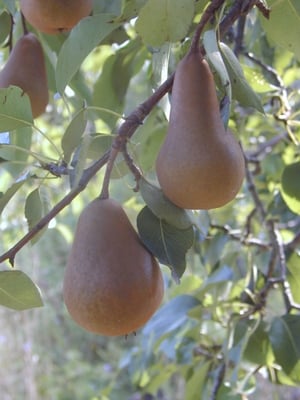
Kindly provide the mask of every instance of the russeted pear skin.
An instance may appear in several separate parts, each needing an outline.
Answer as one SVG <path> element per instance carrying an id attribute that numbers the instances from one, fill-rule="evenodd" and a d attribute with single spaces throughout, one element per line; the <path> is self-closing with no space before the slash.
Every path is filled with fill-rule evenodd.
<path id="1" fill-rule="evenodd" d="M 81 19 L 87 16 L 91 13 L 93 5 L 93 0 L 20 0 L 20 9 L 25 18 L 33 27 L 41 32 L 49 34 L 58 34 L 58 33 L 71 30 Z"/>
<path id="2" fill-rule="evenodd" d="M 98 334 L 109 336 L 127 335 L 134 332 L 146 323 L 157 309 L 162 301 L 164 290 L 162 274 L 159 266 L 155 259 L 143 245 L 120 204 L 112 199 L 95 199 L 84 209 L 79 218 L 72 247 L 68 259 L 64 277 L 63 290 L 64 301 L 69 313 L 75 322 L 86 330 Z"/>
<path id="3" fill-rule="evenodd" d="M 156 170 L 159 183 L 164 193 L 173 203 L 182 208 L 189 209 L 211 209 L 221 207 L 235 198 L 244 180 L 245 167 L 243 154 L 240 146 L 231 132 L 225 129 L 220 115 L 219 106 L 213 76 L 208 64 L 199 52 L 188 53 L 179 63 L 175 73 L 172 92 L 169 125 L 165 140 L 159 152 L 156 162 Z"/>
<path id="4" fill-rule="evenodd" d="M 37 37 L 32 33 L 27 33 L 18 40 L 14 46 L 4 67 L 0 72 L 0 88 L 6 88 L 12 85 L 20 87 L 29 97 L 31 105 L 33 118 L 35 118 L 42 114 L 45 110 L 49 100 L 48 86 L 43 49 Z"/>

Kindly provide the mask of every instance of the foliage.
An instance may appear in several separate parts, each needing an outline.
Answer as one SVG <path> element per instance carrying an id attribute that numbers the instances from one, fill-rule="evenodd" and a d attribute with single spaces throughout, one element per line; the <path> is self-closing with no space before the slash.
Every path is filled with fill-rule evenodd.
<path id="1" fill-rule="evenodd" d="M 255 398 L 257 382 L 261 376 L 278 385 L 298 386 L 300 382 L 300 341 L 299 337 L 300 283 L 299 151 L 300 9 L 297 0 L 220 1 L 94 0 L 93 15 L 82 20 L 71 32 L 52 36 L 37 32 L 28 24 L 26 28 L 36 33 L 44 49 L 51 100 L 44 115 L 33 121 L 28 97 L 15 87 L 0 90 L 0 177 L 1 244 L 0 301 L 2 306 L 17 309 L 41 307 L 43 297 L 45 307 L 23 311 L 1 310 L 3 318 L 10 319 L 17 346 L 23 346 L 32 367 L 35 353 L 40 360 L 30 378 L 35 382 L 35 394 L 29 398 L 86 399 L 183 398 L 188 400 L 198 398 L 214 400 Z M 77 218 L 84 205 L 99 194 L 105 185 L 106 165 L 112 154 L 115 158 L 109 182 L 110 195 L 122 203 L 144 242 L 161 262 L 166 284 L 165 303 L 142 330 L 127 340 L 95 337 L 74 326 L 65 312 L 61 292 L 62 274 Z M 195 41 L 198 35 L 214 73 L 223 119 L 241 142 L 246 159 L 246 178 L 240 193 L 234 201 L 220 209 L 188 212 L 172 208 L 156 186 L 154 163 L 168 125 L 172 76 L 178 61 Z M 1 58 L 3 65 L 9 54 L 9 48 L 23 33 L 22 20 L 15 0 L 0 0 L 0 24 Z M 140 192 L 132 189 L 140 178 L 140 171 L 149 185 Z M 12 337 L 4 333 L 0 338 L 1 352 Z M 17 386 L 12 379 L 9 386 L 1 388 L 8 396 Z M 19 373 L 26 365 L 16 356 L 13 361 Z M 20 389 L 14 398 L 23 398 L 27 394 Z M 26 320 L 26 330 L 18 332 Z M 12 31 L 10 14 L 14 22 Z"/>

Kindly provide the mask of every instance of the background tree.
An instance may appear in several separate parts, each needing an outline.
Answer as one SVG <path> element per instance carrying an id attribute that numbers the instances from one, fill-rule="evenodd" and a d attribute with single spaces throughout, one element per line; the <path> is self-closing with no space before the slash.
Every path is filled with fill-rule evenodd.
<path id="1" fill-rule="evenodd" d="M 300 10 L 298 1 L 256 0 L 198 0 L 94 0 L 92 15 L 83 19 L 70 31 L 49 35 L 36 30 L 20 16 L 19 1 L 1 0 L 0 24 L 1 58 L 4 66 L 17 40 L 29 31 L 36 34 L 44 51 L 50 99 L 44 114 L 33 120 L 29 98 L 18 87 L 0 88 L 1 233 L 0 280 L 1 325 L 0 350 L 2 363 L 0 387 L 3 399 L 196 399 L 252 399 L 260 397 L 261 380 L 278 385 L 274 391 L 268 386 L 269 398 L 293 399 L 300 381 L 299 252 L 300 241 L 299 134 L 299 104 Z M 73 323 L 65 311 L 62 296 L 63 272 L 78 216 L 84 206 L 109 187 L 110 196 L 120 202 L 133 223 L 137 220 L 139 234 L 161 263 L 166 288 L 164 304 L 135 337 L 109 339 L 87 333 Z M 185 230 L 178 226 L 178 214 L 166 222 L 164 208 L 153 206 L 153 198 L 135 186 L 140 170 L 149 183 L 156 180 L 154 164 L 167 130 L 173 74 L 179 61 L 190 48 L 200 45 L 214 73 L 223 118 L 243 147 L 247 176 L 236 200 L 225 206 L 214 210 L 189 212 L 194 225 Z"/>

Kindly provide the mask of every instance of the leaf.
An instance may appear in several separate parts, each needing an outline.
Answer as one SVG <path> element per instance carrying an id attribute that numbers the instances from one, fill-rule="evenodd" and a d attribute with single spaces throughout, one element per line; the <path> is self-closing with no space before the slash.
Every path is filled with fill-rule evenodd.
<path id="1" fill-rule="evenodd" d="M 28 95 L 24 94 L 23 90 L 16 86 L 11 86 L 5 89 L 1 88 L 0 91 L 0 132 L 4 132 L 8 131 L 33 124 L 33 120 L 32 115 L 30 101 Z"/>
<path id="2" fill-rule="evenodd" d="M 126 46 L 107 58 L 103 66 L 102 71 L 94 87 L 93 98 L 93 105 L 109 110 L 113 110 L 116 113 L 122 113 L 124 105 L 125 96 L 131 79 L 138 71 L 138 70 L 143 64 L 136 61 L 137 55 L 140 49 L 140 43 L 134 39 Z M 109 113 L 100 111 L 98 113 L 100 116 L 106 123 L 115 125 L 116 116 Z"/>
<path id="3" fill-rule="evenodd" d="M 149 321 L 145 326 L 142 331 L 145 336 L 154 335 L 153 340 L 154 342 L 163 336 L 174 331 L 179 328 L 183 326 L 188 322 L 189 318 L 188 314 L 190 310 L 200 304 L 199 300 L 192 296 L 188 295 L 181 295 L 172 299 L 167 303 L 161 307 Z"/>
<path id="4" fill-rule="evenodd" d="M 154 255 L 162 263 L 166 265 L 171 269 L 173 278 L 178 281 L 184 272 L 186 267 L 185 255 L 188 250 L 192 245 L 194 240 L 194 231 L 192 227 L 183 230 L 175 227 L 163 221 L 154 215 L 150 209 L 147 206 L 142 209 L 137 218 L 137 226 L 141 239 L 144 244 Z"/>
<path id="5" fill-rule="evenodd" d="M 72 188 L 76 187 L 79 182 L 84 170 L 88 156 L 88 150 L 90 146 L 90 144 L 92 140 L 90 135 L 84 135 L 75 157 L 74 156 L 73 162 L 75 166 L 70 175 L 70 180 L 71 188 Z"/>
<path id="6" fill-rule="evenodd" d="M 0 271 L 0 305 L 16 310 L 22 310 L 44 306 L 41 298 L 40 292 L 38 288 L 26 274 L 21 271 L 17 270 L 11 271 Z"/>
<path id="7" fill-rule="evenodd" d="M 148 0 L 144 7 L 140 11 L 136 25 L 136 29 L 145 43 L 154 47 L 158 47 L 167 42 L 175 42 L 183 39 L 189 30 L 194 14 L 194 0 Z"/>
<path id="8" fill-rule="evenodd" d="M 8 161 L 12 161 L 4 166 L 7 171 L 9 171 L 12 176 L 17 177 L 26 167 L 26 162 L 28 158 L 32 141 L 32 128 L 27 126 L 18 128 L 12 132 L 8 133 L 8 142 L 5 146 L 0 144 L 0 157 L 1 157 Z"/>
<path id="9" fill-rule="evenodd" d="M 285 373 L 296 382 L 300 383 L 300 338 L 299 334 L 300 330 L 300 316 L 296 315 L 288 315 L 281 317 L 274 318 L 270 329 L 269 336 L 275 356 L 275 360 L 282 368 Z"/>
<path id="10" fill-rule="evenodd" d="M 138 159 L 139 165 L 143 171 L 147 171 L 153 168 L 154 165 L 161 146 L 165 138 L 168 122 L 165 116 L 159 108 L 155 108 L 145 120 L 143 124 L 139 128 L 135 136 L 138 144 L 137 148 L 138 154 Z"/>
<path id="11" fill-rule="evenodd" d="M 300 254 L 296 252 L 293 252 L 290 257 L 289 257 L 287 262 L 288 272 L 288 276 L 287 276 L 290 286 L 293 299 L 296 303 L 300 303 L 300 271 L 299 267 L 300 263 Z"/>
<path id="12" fill-rule="evenodd" d="M 200 393 L 202 392 L 203 388 L 207 381 L 207 375 L 211 366 L 212 362 L 211 360 L 209 361 L 205 361 L 195 368 L 194 368 L 192 376 L 187 380 L 185 390 L 185 400 L 194 400 L 198 398 Z"/>
<path id="13" fill-rule="evenodd" d="M 288 50 L 294 53 L 296 57 L 300 60 L 300 49 L 299 45 L 300 29 L 300 9 L 298 0 L 268 0 L 268 5 L 271 9 L 271 19 L 272 23 L 264 18 L 261 18 L 261 23 L 265 32 L 266 32 L 268 38 L 277 46 L 281 46 L 284 50 Z"/>
<path id="14" fill-rule="evenodd" d="M 271 366 L 273 364 L 274 358 L 269 337 L 267 330 L 267 325 L 265 322 L 261 321 L 255 330 L 251 335 L 246 346 L 243 357 L 248 361 L 255 364 L 260 365 L 267 365 Z M 248 320 L 242 320 L 238 323 L 248 325 L 250 321 Z"/>
<path id="15" fill-rule="evenodd" d="M 3 43 L 8 36 L 10 32 L 11 24 L 11 18 L 8 12 L 4 10 L 1 14 L 0 17 L 0 43 Z"/>
<path id="16" fill-rule="evenodd" d="M 69 124 L 62 138 L 61 143 L 62 148 L 64 153 L 64 162 L 69 163 L 73 152 L 77 147 L 80 143 L 81 137 L 85 130 L 87 123 L 87 112 L 85 107 L 74 116 L 72 120 Z"/>
<path id="17" fill-rule="evenodd" d="M 28 226 L 29 231 L 38 223 L 45 213 L 44 204 L 40 194 L 40 188 L 36 188 L 30 193 L 26 199 L 25 206 L 25 216 Z M 32 244 L 36 243 L 40 238 L 47 228 L 46 226 L 45 228 L 40 230 L 38 234 L 35 235 L 31 241 Z"/>
<path id="18" fill-rule="evenodd" d="M 111 22 L 114 16 L 113 14 L 96 14 L 96 15 L 84 18 L 72 29 L 70 34 L 62 46 L 58 56 L 56 70 L 56 77 L 57 89 L 59 93 L 63 93 L 65 88 L 71 80 L 81 65 L 84 60 L 93 49 L 109 34 L 121 24 Z"/>
<path id="19" fill-rule="evenodd" d="M 133 18 L 137 16 L 138 13 L 142 6 L 144 6 L 147 1 L 148 0 L 122 0 L 122 6 L 121 15 L 116 18 L 114 21 L 124 23 L 122 22 L 128 21 Z"/>
<path id="20" fill-rule="evenodd" d="M 225 65 L 219 49 L 215 30 L 209 30 L 204 33 L 203 38 L 203 44 L 205 48 L 207 56 L 209 61 L 217 72 L 220 78 L 222 85 L 225 90 L 229 103 L 231 103 L 232 96 L 231 91 L 231 84 L 229 76 Z"/>
<path id="21" fill-rule="evenodd" d="M 232 94 L 235 99 L 244 107 L 251 107 L 255 108 L 258 112 L 264 113 L 260 98 L 257 94 L 248 83 L 246 79 L 242 68 L 237 58 L 231 49 L 226 44 L 221 42 L 220 47 L 221 53 L 229 75 L 232 88 Z"/>
<path id="22" fill-rule="evenodd" d="M 300 182 L 299 178 L 300 170 L 300 161 L 287 165 L 284 169 L 281 179 L 281 193 L 284 200 L 287 205 L 290 209 L 292 211 L 297 214 L 300 214 Z"/>
<path id="23" fill-rule="evenodd" d="M 143 177 L 141 177 L 138 182 L 140 192 L 145 202 L 150 209 L 158 218 L 179 229 L 187 229 L 191 227 L 192 223 L 187 211 L 177 206 L 170 201 L 164 194 L 160 188 L 152 184 Z"/>
<path id="24" fill-rule="evenodd" d="M 208 277 L 203 284 L 202 289 L 206 288 L 208 286 L 212 285 L 214 286 L 220 283 L 228 282 L 233 280 L 234 278 L 234 273 L 232 268 L 226 265 L 223 266 L 219 268 L 211 274 Z"/>
<path id="25" fill-rule="evenodd" d="M 0 215 L 3 211 L 3 210 L 6 206 L 10 200 L 20 188 L 24 183 L 27 179 L 27 174 L 26 176 L 16 182 L 4 193 L 0 193 Z"/>

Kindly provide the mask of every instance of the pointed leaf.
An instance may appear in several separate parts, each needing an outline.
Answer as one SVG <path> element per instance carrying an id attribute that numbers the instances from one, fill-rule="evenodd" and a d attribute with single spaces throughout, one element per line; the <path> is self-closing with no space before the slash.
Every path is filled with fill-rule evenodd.
<path id="1" fill-rule="evenodd" d="M 87 113 L 86 109 L 82 109 L 77 113 L 69 124 L 62 138 L 61 143 L 62 148 L 64 153 L 64 162 L 69 163 L 73 152 L 77 147 L 80 143 L 80 141 L 86 127 L 87 121 Z"/>
<path id="2" fill-rule="evenodd" d="M 13 162 L 5 164 L 5 169 L 10 172 L 11 175 L 15 177 L 19 176 L 26 167 L 25 163 L 29 157 L 32 140 L 32 128 L 27 126 L 23 126 L 16 129 L 8 134 L 9 139 L 7 145 L 0 145 L 0 157 Z"/>
<path id="3" fill-rule="evenodd" d="M 289 314 L 282 317 L 277 317 L 273 320 L 269 334 L 270 339 L 274 353 L 276 362 L 281 366 L 284 372 L 296 382 L 300 383 L 300 338 L 299 334 L 300 330 L 300 316 L 296 315 L 289 315 Z"/>
<path id="4" fill-rule="evenodd" d="M 56 71 L 57 91 L 62 94 L 65 88 L 71 80 L 81 65 L 84 60 L 88 55 L 105 37 L 121 24 L 111 22 L 114 16 L 111 14 L 97 14 L 91 17 L 87 17 L 80 21 L 79 24 L 74 27 L 62 47 L 58 56 Z"/>
<path id="5" fill-rule="evenodd" d="M 144 7 L 140 10 L 138 19 L 136 25 L 137 32 L 141 35 L 144 42 L 149 45 L 157 47 L 167 42 L 175 42 L 183 39 L 189 30 L 194 14 L 194 0 L 148 0 Z"/>
<path id="6" fill-rule="evenodd" d="M 11 26 L 11 18 L 8 12 L 6 10 L 2 12 L 0 16 L 0 43 L 3 43 L 8 36 L 10 32 Z"/>
<path id="7" fill-rule="evenodd" d="M 300 49 L 299 45 L 300 29 L 300 13 L 299 0 L 291 0 L 287 1 L 281 0 L 268 0 L 267 3 L 271 10 L 271 24 L 269 20 L 262 18 L 261 19 L 262 26 L 268 37 L 276 46 L 276 47 L 281 46 L 284 50 L 288 50 L 294 53 L 300 61 Z"/>
<path id="8" fill-rule="evenodd" d="M 183 230 L 178 229 L 155 216 L 147 206 L 142 209 L 137 218 L 137 227 L 142 241 L 149 250 L 158 258 L 160 262 L 170 267 L 173 276 L 176 281 L 178 281 L 184 272 L 186 267 L 185 257 L 188 250 L 192 245 L 194 240 L 194 231 L 192 227 Z"/>
<path id="9" fill-rule="evenodd" d="M 225 90 L 226 94 L 228 98 L 228 102 L 231 103 L 231 97 L 232 99 L 231 90 L 231 85 L 230 78 L 220 52 L 217 40 L 216 33 L 214 30 L 209 30 L 204 33 L 203 40 L 203 44 L 205 48 L 207 56 L 209 61 L 217 72 L 220 78 L 222 85 Z"/>
<path id="10" fill-rule="evenodd" d="M 300 170 L 300 161 L 287 165 L 284 170 L 281 179 L 281 193 L 285 202 L 290 209 L 296 214 L 300 214 L 300 182 L 299 178 Z"/>
<path id="11" fill-rule="evenodd" d="M 229 75 L 232 88 L 232 92 L 233 96 L 242 106 L 247 107 L 251 107 L 255 108 L 258 112 L 264 113 L 260 98 L 257 94 L 247 82 L 242 68 L 237 58 L 231 49 L 226 44 L 221 42 L 220 44 L 220 48 L 223 58 L 225 64 Z"/>
<path id="12" fill-rule="evenodd" d="M 40 292 L 38 288 L 26 274 L 21 271 L 17 270 L 10 271 L 0 271 L 0 305 L 16 310 L 23 310 L 32 308 L 37 307 L 41 307 L 43 304 L 41 297 Z"/>
<path id="13" fill-rule="evenodd" d="M 169 224 L 179 229 L 186 229 L 191 227 L 192 223 L 187 211 L 177 206 L 170 201 L 164 194 L 160 188 L 152 184 L 143 177 L 142 176 L 138 182 L 140 192 L 145 202 L 152 212 L 160 219 L 165 221 Z"/>
<path id="14" fill-rule="evenodd" d="M 0 215 L 6 206 L 7 204 L 10 200 L 20 188 L 24 183 L 27 178 L 27 176 L 19 180 L 15 183 L 4 193 L 1 193 L 0 191 Z"/>
<path id="15" fill-rule="evenodd" d="M 28 95 L 24 94 L 23 90 L 18 87 L 14 86 L 8 87 L 10 88 L 0 89 L 0 102 L 1 106 L 0 111 L 0 132 L 4 132 L 9 131 L 15 129 L 19 127 L 31 125 L 33 122 L 30 101 Z"/>
<path id="16" fill-rule="evenodd" d="M 45 206 L 46 201 L 42 200 L 39 187 L 30 193 L 26 199 L 25 206 L 25 216 L 28 226 L 29 231 L 38 223 L 45 213 Z M 43 234 L 47 228 L 46 226 L 44 229 L 40 230 L 38 234 L 31 240 L 31 245 L 37 242 Z"/>
<path id="17" fill-rule="evenodd" d="M 190 310 L 200 304 L 199 300 L 192 296 L 188 295 L 181 295 L 174 298 L 160 308 L 146 325 L 143 329 L 143 334 L 147 335 L 152 334 L 154 335 L 154 341 L 158 339 L 162 336 L 166 334 L 174 331 L 180 327 L 185 325 L 189 318 L 188 314 Z"/>

